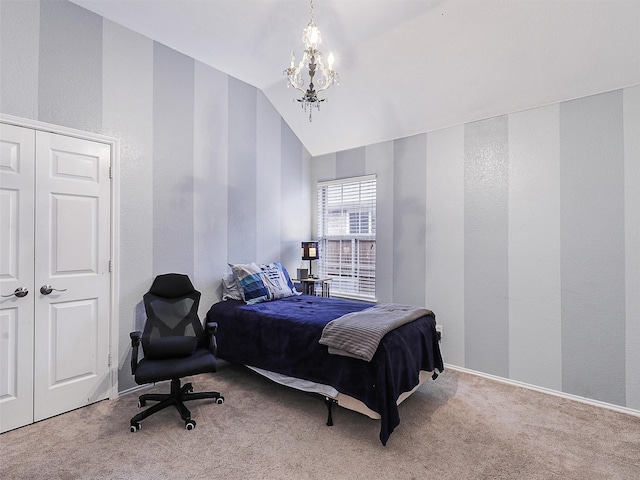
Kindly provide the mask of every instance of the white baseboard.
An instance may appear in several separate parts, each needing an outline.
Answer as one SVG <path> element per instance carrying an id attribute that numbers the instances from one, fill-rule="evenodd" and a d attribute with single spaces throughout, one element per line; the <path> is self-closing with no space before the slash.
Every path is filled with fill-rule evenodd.
<path id="1" fill-rule="evenodd" d="M 526 388 L 535 391 L 575 401 L 586 404 L 611 410 L 640 418 L 640 410 L 638 410 L 609 403 L 583 397 L 543 387 L 533 385 L 522 382 L 501 377 L 449 364 L 445 364 L 445 370 L 450 369 L 478 376 L 509 385 Z"/>
<path id="2" fill-rule="evenodd" d="M 450 364 L 445 363 L 445 370 L 449 369 L 485 378 L 494 381 L 506 384 L 513 386 L 525 388 L 530 390 L 567 399 L 594 406 L 603 408 L 640 418 L 640 410 L 625 407 L 584 397 L 526 383 L 497 376 Z M 119 392 L 120 396 L 138 392 L 150 386 L 150 384 L 144 385 L 137 385 L 131 388 Z M 161 384 L 166 382 L 157 382 Z"/>

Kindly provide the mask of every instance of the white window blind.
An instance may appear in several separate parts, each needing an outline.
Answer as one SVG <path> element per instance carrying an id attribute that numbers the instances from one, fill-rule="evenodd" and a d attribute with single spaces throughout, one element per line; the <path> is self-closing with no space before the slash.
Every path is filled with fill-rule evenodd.
<path id="1" fill-rule="evenodd" d="M 332 294 L 363 299 L 375 299 L 376 229 L 376 176 L 366 176 L 318 183 L 318 237 L 320 253 L 319 268 L 320 277 L 333 277 L 331 288 Z"/>

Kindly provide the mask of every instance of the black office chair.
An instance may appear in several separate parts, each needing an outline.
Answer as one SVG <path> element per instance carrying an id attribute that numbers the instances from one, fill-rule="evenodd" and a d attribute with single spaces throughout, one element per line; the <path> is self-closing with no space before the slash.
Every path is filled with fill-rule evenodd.
<path id="1" fill-rule="evenodd" d="M 217 329 L 217 323 L 207 323 L 204 330 L 197 312 L 200 299 L 200 292 L 196 291 L 187 275 L 171 273 L 157 276 L 148 292 L 143 296 L 147 318 L 143 332 L 131 332 L 132 348 L 131 368 L 137 384 L 141 385 L 171 379 L 171 392 L 167 394 L 144 394 L 139 397 L 139 407 L 144 407 L 147 401 L 159 402 L 133 417 L 130 422 L 130 431 L 135 432 L 141 428 L 140 421 L 165 408 L 172 405 L 179 411 L 187 430 L 192 430 L 196 425 L 184 403 L 191 400 L 213 398 L 218 405 L 224 403 L 224 397 L 218 392 L 193 393 L 193 387 L 191 382 L 181 386 L 180 378 L 197 374 L 216 371 L 216 346 L 215 333 Z M 141 342 L 144 354 L 144 358 L 138 362 L 138 348 Z"/>

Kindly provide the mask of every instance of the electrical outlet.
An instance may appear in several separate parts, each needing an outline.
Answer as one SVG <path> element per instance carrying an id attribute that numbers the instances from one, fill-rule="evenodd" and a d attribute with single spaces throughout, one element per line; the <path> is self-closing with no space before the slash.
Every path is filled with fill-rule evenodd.
<path id="1" fill-rule="evenodd" d="M 443 326 L 438 324 L 437 326 L 436 324 L 436 330 L 438 337 L 439 342 L 442 338 L 443 332 Z"/>

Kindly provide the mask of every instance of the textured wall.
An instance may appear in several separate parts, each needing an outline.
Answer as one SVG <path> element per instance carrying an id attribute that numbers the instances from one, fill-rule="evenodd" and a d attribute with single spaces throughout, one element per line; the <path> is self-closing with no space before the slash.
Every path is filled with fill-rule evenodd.
<path id="1" fill-rule="evenodd" d="M 623 91 L 618 91 L 560 104 L 560 211 L 562 342 L 563 387 L 566 391 L 615 403 L 623 403 L 625 398 L 625 319 L 624 178 Z M 604 355 L 593 355 L 602 350 Z"/>
<path id="2" fill-rule="evenodd" d="M 0 111 L 4 113 L 120 138 L 120 298 L 119 387 L 121 391 L 134 385 L 128 366 L 130 330 L 141 327 L 141 299 L 156 274 L 174 271 L 189 274 L 202 295 L 201 316 L 220 295 L 220 279 L 227 271 L 227 262 L 281 261 L 292 271 L 300 266 L 299 241 L 310 236 L 309 155 L 263 94 L 255 88 L 64 0 L 29 1 L 2 0 L 0 7 Z"/>
<path id="3" fill-rule="evenodd" d="M 446 362 L 506 378 L 640 410 L 640 186 L 640 85 L 602 94 L 315 158 L 312 167 L 312 182 L 348 175 L 378 174 L 378 232 L 377 299 L 422 304 L 434 310 L 445 331 L 442 345 Z"/>

